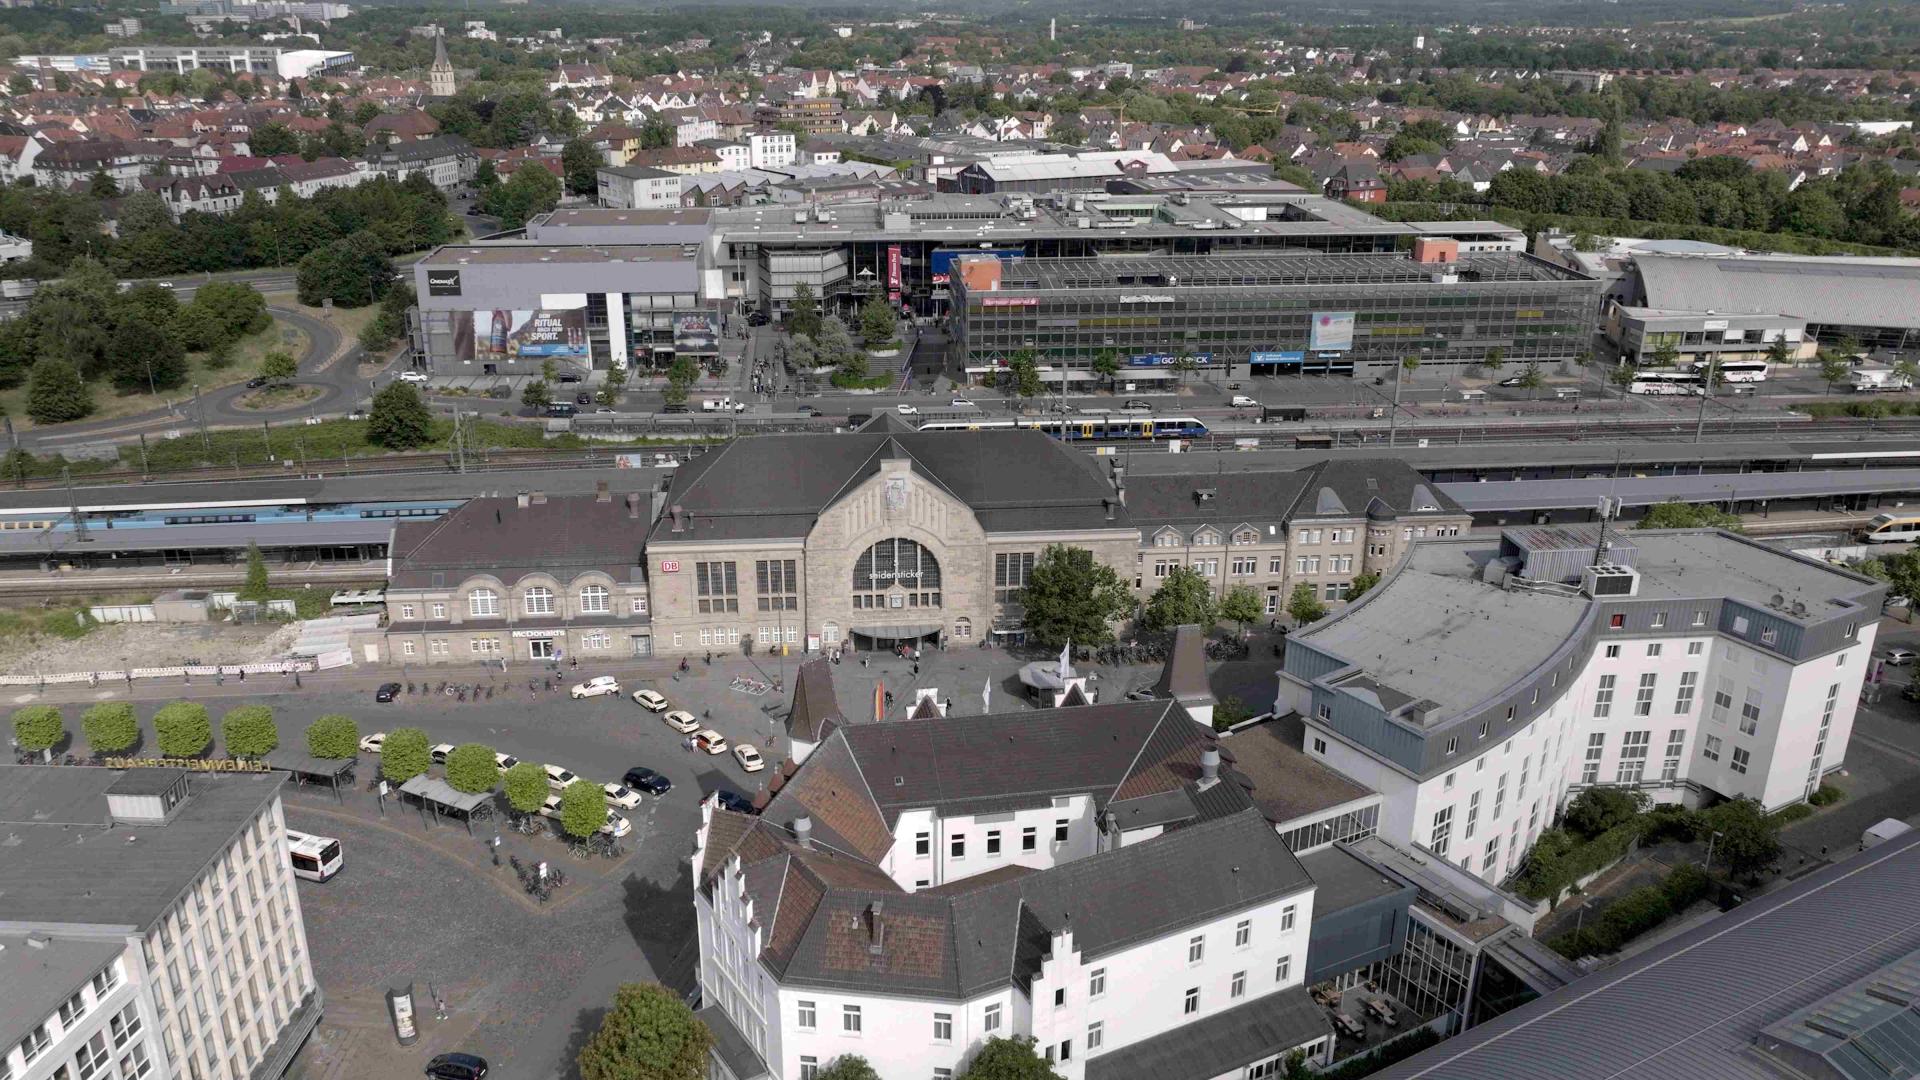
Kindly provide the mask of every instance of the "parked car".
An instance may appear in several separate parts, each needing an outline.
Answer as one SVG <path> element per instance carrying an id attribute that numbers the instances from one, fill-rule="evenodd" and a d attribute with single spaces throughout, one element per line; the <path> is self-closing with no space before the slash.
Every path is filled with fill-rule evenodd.
<path id="1" fill-rule="evenodd" d="M 638 792 L 620 784 L 608 783 L 602 786 L 608 806 L 620 809 L 635 809 L 641 804 L 641 797 Z"/>
<path id="2" fill-rule="evenodd" d="M 1152 404 L 1142 399 L 1130 398 L 1124 401 L 1122 409 L 1132 411 L 1152 411 Z"/>
<path id="3" fill-rule="evenodd" d="M 255 376 L 247 380 L 245 386 L 249 389 L 254 389 L 266 386 L 269 380 L 264 376 Z"/>
<path id="4" fill-rule="evenodd" d="M 1236 408 L 1250 408 L 1259 406 L 1259 402 L 1249 396 L 1242 394 L 1234 394 L 1230 400 L 1230 406 Z"/>
<path id="5" fill-rule="evenodd" d="M 800 414 L 812 418 L 817 418 L 823 415 L 821 411 L 817 408 L 809 405 L 800 405 L 797 410 Z"/>
<path id="6" fill-rule="evenodd" d="M 638 689 L 632 695 L 632 699 L 641 706 L 652 711 L 661 711 L 668 708 L 669 702 L 663 695 L 651 689 Z"/>
<path id="7" fill-rule="evenodd" d="M 770 318 L 765 312 L 756 310 L 749 313 L 746 318 L 748 326 L 756 327 L 768 325 Z"/>
<path id="8" fill-rule="evenodd" d="M 1512 376 L 1499 380 L 1497 386 L 1505 388 L 1515 388 L 1524 386 L 1527 380 L 1525 376 Z"/>
<path id="9" fill-rule="evenodd" d="M 919 411 L 916 406 L 909 403 L 901 403 L 896 406 L 896 412 L 900 415 L 908 416 L 917 415 Z"/>
<path id="10" fill-rule="evenodd" d="M 346 414 L 345 419 L 352 421 L 363 421 L 368 419 L 370 414 L 365 409 L 356 408 Z"/>
<path id="11" fill-rule="evenodd" d="M 476 1055 L 457 1052 L 439 1054 L 429 1061 L 425 1069 L 425 1075 L 436 1080 L 481 1080 L 488 1075 L 489 1066 L 486 1060 Z"/>
<path id="12" fill-rule="evenodd" d="M 560 819 L 561 812 L 561 797 L 556 794 L 548 796 L 544 799 L 541 806 L 537 812 L 541 815 L 556 820 Z"/>
<path id="13" fill-rule="evenodd" d="M 429 376 L 424 372 L 413 370 L 408 370 L 400 373 L 398 377 L 399 381 L 414 383 L 425 383 L 429 381 Z"/>
<path id="14" fill-rule="evenodd" d="M 950 400 L 950 406 L 958 408 L 973 408 L 975 404 L 965 397 L 955 396 Z"/>
<path id="15" fill-rule="evenodd" d="M 579 779 L 577 775 L 566 769 L 556 765 L 548 764 L 543 767 L 547 775 L 549 786 L 557 791 L 561 791 Z"/>
<path id="16" fill-rule="evenodd" d="M 386 735 L 382 732 L 375 732 L 362 737 L 359 742 L 359 751 L 376 755 L 382 752 Z"/>
<path id="17" fill-rule="evenodd" d="M 728 749 L 728 744 L 724 736 L 712 729 L 704 729 L 694 735 L 696 748 L 712 755 L 717 755 L 726 753 Z"/>
<path id="18" fill-rule="evenodd" d="M 578 406 L 590 406 L 593 402 L 593 395 L 588 392 L 581 392 L 576 394 L 574 403 Z"/>
<path id="19" fill-rule="evenodd" d="M 690 713 L 683 710 L 673 710 L 665 713 L 662 718 L 669 726 L 682 733 L 691 733 L 699 729 L 700 721 Z"/>
<path id="20" fill-rule="evenodd" d="M 742 743 L 735 745 L 733 749 L 734 755 L 743 769 L 749 773 L 762 771 L 764 767 L 764 762 L 758 750 L 750 744 Z"/>
<path id="21" fill-rule="evenodd" d="M 606 824 L 601 827 L 600 832 L 606 833 L 616 838 L 627 836 L 631 831 L 631 824 L 629 819 L 610 810 L 607 813 Z"/>
<path id="22" fill-rule="evenodd" d="M 394 682 L 389 682 L 380 685 L 376 691 L 375 700 L 379 703 L 389 703 L 395 700 L 401 689 L 401 684 Z"/>
<path id="23" fill-rule="evenodd" d="M 626 771 L 622 779 L 625 786 L 631 789 L 643 791 L 656 796 L 663 796 L 672 789 L 671 781 L 665 776 L 645 767 L 635 766 Z"/>
<path id="24" fill-rule="evenodd" d="M 514 767 L 519 763 L 517 758 L 509 754 L 496 752 L 495 757 L 497 768 L 504 772 Z"/>
<path id="25" fill-rule="evenodd" d="M 749 814 L 755 813 L 751 800 L 741 794 L 725 789 L 720 789 L 715 791 L 713 795 L 719 808 L 733 812 Z"/>
<path id="26" fill-rule="evenodd" d="M 556 381 L 561 384 L 570 384 L 582 382 L 582 377 L 579 373 L 570 371 L 564 371 L 557 374 Z"/>
<path id="27" fill-rule="evenodd" d="M 1912 702 L 1920 702 L 1920 682 L 1911 682 L 1902 689 L 1901 697 L 1905 700 Z"/>
<path id="28" fill-rule="evenodd" d="M 611 676 L 600 676 L 588 680 L 571 688 L 570 695 L 574 700 L 611 694 L 618 695 L 621 689 L 616 679 Z"/>
<path id="29" fill-rule="evenodd" d="M 430 751 L 430 759 L 433 764 L 442 765 L 446 764 L 448 757 L 455 748 L 454 744 L 448 743 L 441 743 L 432 747 Z"/>
<path id="30" fill-rule="evenodd" d="M 1885 653 L 1884 658 L 1885 663 L 1890 666 L 1907 666 L 1914 663 L 1917 655 L 1915 651 L 1904 648 L 1892 648 Z"/>

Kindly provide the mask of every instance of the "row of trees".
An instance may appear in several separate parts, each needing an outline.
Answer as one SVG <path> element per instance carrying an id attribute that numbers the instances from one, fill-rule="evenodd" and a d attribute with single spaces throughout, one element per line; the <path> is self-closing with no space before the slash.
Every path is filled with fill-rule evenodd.
<path id="1" fill-rule="evenodd" d="M 152 717 L 157 745 L 163 755 L 171 757 L 198 757 L 212 744 L 213 728 L 207 708 L 198 702 L 177 701 L 161 707 Z M 221 740 L 230 758 L 255 760 L 272 752 L 280 743 L 272 708 L 255 704 L 229 709 L 221 719 Z M 81 729 L 91 754 L 121 754 L 138 745 L 142 734 L 131 703 L 105 702 L 89 707 L 81 718 Z M 32 752 L 50 752 L 68 738 L 63 712 L 54 705 L 29 705 L 16 710 L 12 716 L 13 736 L 20 749 Z"/>
<path id="2" fill-rule="evenodd" d="M 94 409 L 94 386 L 104 382 L 123 392 L 155 392 L 179 388 L 187 380 L 189 352 L 205 353 L 207 366 L 217 369 L 231 364 L 238 342 L 271 326 L 264 298 L 247 283 L 211 282 L 197 290 L 192 303 L 181 305 L 172 290 L 148 282 L 121 291 L 114 276 L 99 262 L 84 257 L 69 264 L 65 277 L 42 287 L 0 338 L 0 386 L 12 387 L 30 378 L 27 412 L 38 423 L 56 423 L 86 416 Z"/>
<path id="3" fill-rule="evenodd" d="M 520 163 L 505 182 L 500 181 L 491 161 L 483 161 L 476 174 L 475 183 L 480 192 L 479 208 L 485 213 L 499 218 L 504 229 L 518 229 L 530 218 L 551 210 L 557 205 L 562 193 L 561 182 L 538 160 L 528 160 Z"/>

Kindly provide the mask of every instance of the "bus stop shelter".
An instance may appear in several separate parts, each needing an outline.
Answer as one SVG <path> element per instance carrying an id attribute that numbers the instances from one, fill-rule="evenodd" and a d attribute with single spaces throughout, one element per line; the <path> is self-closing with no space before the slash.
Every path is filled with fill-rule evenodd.
<path id="1" fill-rule="evenodd" d="M 296 784 L 315 784 L 331 787 L 337 801 L 341 801 L 342 786 L 350 787 L 353 783 L 356 758 L 333 759 L 319 758 L 290 749 L 282 748 L 269 753 L 264 760 L 271 769 L 289 773 Z"/>
<path id="2" fill-rule="evenodd" d="M 442 816 L 456 816 L 464 822 L 471 836 L 473 821 L 491 819 L 494 813 L 492 793 L 463 793 L 453 788 L 445 781 L 419 774 L 408 780 L 398 788 L 401 795 L 412 799 L 421 807 L 423 816 L 430 810 L 436 820 Z"/>

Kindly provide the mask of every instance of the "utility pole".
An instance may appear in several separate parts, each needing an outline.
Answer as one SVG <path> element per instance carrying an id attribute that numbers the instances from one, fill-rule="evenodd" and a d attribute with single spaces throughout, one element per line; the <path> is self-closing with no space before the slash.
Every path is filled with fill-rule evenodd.
<path id="1" fill-rule="evenodd" d="M 151 476 L 151 470 L 148 458 L 147 441 L 144 433 L 140 433 L 138 437 L 142 463 L 142 470 L 143 476 Z"/>
<path id="2" fill-rule="evenodd" d="M 211 448 L 205 420 L 204 400 L 201 396 L 199 386 L 195 383 L 192 388 L 194 394 L 197 418 L 197 422 L 203 442 L 203 454 L 208 458 L 210 463 Z"/>
<path id="3" fill-rule="evenodd" d="M 1719 356 L 1715 353 L 1709 360 L 1706 368 L 1702 375 L 1701 398 L 1698 413 L 1694 441 L 1699 444 L 1703 439 L 1705 418 L 1707 405 L 1718 373 Z"/>
<path id="4" fill-rule="evenodd" d="M 85 543 L 90 539 L 85 520 L 79 508 L 73 484 L 70 466 L 62 465 L 62 477 L 66 490 L 75 529 L 75 541 Z"/>
<path id="5" fill-rule="evenodd" d="M 453 429 L 454 447 L 456 459 L 456 472 L 464 474 L 466 470 L 464 439 L 465 431 L 462 422 L 462 415 L 459 406 L 455 405 L 453 412 Z"/>
<path id="6" fill-rule="evenodd" d="M 1405 359 L 1396 361 L 1395 372 L 1394 394 L 1389 416 L 1389 448 L 1396 446 L 1397 428 L 1397 417 L 1400 409 L 1402 382 L 1402 377 L 1405 370 Z"/>

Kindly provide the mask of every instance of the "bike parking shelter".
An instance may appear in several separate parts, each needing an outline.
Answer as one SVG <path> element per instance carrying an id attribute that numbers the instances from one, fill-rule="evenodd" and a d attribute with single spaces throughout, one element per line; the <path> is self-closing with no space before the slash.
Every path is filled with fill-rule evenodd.
<path id="1" fill-rule="evenodd" d="M 462 819 L 471 836 L 473 821 L 490 819 L 494 816 L 493 793 L 461 793 L 442 780 L 422 775 L 410 778 L 398 788 L 401 797 L 414 799 L 424 812 L 431 810 L 436 820 L 444 814 Z"/>

